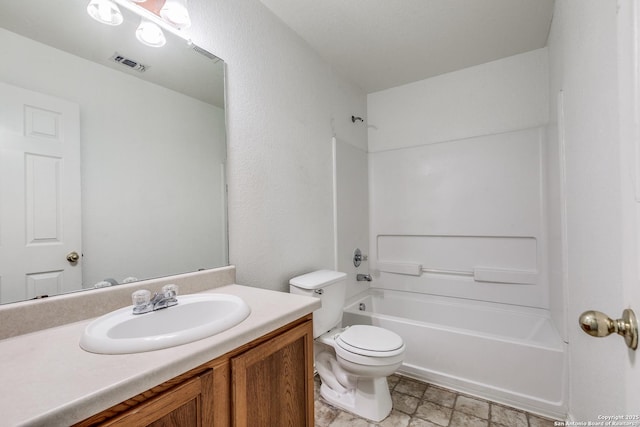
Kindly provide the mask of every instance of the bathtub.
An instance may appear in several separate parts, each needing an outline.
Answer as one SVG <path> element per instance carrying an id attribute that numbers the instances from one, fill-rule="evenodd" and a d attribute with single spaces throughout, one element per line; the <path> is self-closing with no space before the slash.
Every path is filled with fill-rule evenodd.
<path id="1" fill-rule="evenodd" d="M 399 373 L 435 384 L 546 416 L 564 419 L 567 414 L 565 392 L 567 375 L 566 370 L 565 345 L 552 324 L 547 310 L 407 292 L 376 289 L 371 289 L 350 300 L 344 310 L 343 325 L 365 324 L 383 327 L 399 334 L 406 343 L 406 356 Z"/>

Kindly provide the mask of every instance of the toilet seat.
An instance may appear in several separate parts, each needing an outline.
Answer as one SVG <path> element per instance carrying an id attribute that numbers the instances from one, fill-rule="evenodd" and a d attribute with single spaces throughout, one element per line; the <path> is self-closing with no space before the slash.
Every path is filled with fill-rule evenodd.
<path id="1" fill-rule="evenodd" d="M 395 333 L 386 329 L 368 325 L 353 325 L 335 337 L 335 341 L 336 345 L 347 352 L 352 353 L 356 355 L 383 358 L 397 356 L 404 353 L 405 347 L 404 343 L 401 337 Z"/>

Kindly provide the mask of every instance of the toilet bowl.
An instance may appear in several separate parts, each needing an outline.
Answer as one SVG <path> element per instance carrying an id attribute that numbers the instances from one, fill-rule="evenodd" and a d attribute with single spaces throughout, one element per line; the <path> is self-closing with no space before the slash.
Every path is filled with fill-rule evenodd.
<path id="1" fill-rule="evenodd" d="M 329 403 L 367 419 L 378 422 L 385 418 L 391 412 L 392 404 L 386 377 L 392 374 L 401 366 L 404 355 L 405 346 L 400 337 L 392 332 L 378 327 L 363 325 L 355 325 L 348 328 L 333 330 L 316 339 L 316 345 L 319 352 L 316 356 L 316 366 L 322 382 L 321 395 Z"/>
<path id="2" fill-rule="evenodd" d="M 367 325 L 355 325 L 344 328 L 340 327 L 344 302 L 346 274 L 327 270 L 321 270 L 291 279 L 290 284 L 290 292 L 318 297 L 322 299 L 322 308 L 314 312 L 314 343 L 315 365 L 321 380 L 321 396 L 331 404 L 364 418 L 377 422 L 382 420 L 391 412 L 392 402 L 386 377 L 394 372 L 401 366 L 406 348 L 401 336 L 383 328 Z"/>

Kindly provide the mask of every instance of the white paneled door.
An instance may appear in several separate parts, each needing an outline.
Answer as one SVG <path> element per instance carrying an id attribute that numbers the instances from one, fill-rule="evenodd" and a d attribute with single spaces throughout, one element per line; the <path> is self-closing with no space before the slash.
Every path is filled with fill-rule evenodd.
<path id="1" fill-rule="evenodd" d="M 623 232 L 621 237 L 623 281 L 622 309 L 630 308 L 635 311 L 636 316 L 640 316 L 640 66 L 640 4 L 634 0 L 618 0 L 616 8 L 618 32 L 617 36 L 618 68 L 619 135 L 620 141 L 622 211 L 621 220 Z M 637 426 L 640 424 L 640 349 L 634 351 L 628 350 L 623 359 L 612 364 L 619 365 L 622 371 L 615 371 L 610 380 L 611 384 L 624 386 L 624 407 L 626 418 L 622 418 L 619 422 Z M 619 311 L 614 313 L 617 319 L 622 315 Z"/>
<path id="2" fill-rule="evenodd" d="M 82 283 L 81 262 L 80 145 L 79 108 L 77 104 L 0 82 L 0 303 L 4 303 L 79 289 Z M 78 260 L 73 262 L 74 253 L 80 254 Z"/>

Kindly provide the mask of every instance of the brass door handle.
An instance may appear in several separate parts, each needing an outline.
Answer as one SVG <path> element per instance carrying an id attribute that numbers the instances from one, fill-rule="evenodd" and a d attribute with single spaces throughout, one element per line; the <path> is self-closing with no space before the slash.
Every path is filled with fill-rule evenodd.
<path id="1" fill-rule="evenodd" d="M 613 320 L 605 314 L 601 312 L 593 310 L 586 311 L 582 313 L 579 319 L 580 326 L 584 332 L 594 337 L 605 337 L 614 332 L 624 337 L 626 345 L 630 348 L 636 351 L 638 343 L 638 326 L 635 314 L 632 309 L 625 309 L 621 319 Z"/>
<path id="2" fill-rule="evenodd" d="M 80 257 L 78 253 L 74 251 L 67 254 L 66 258 L 68 262 L 72 263 L 76 263 L 79 259 Z"/>

